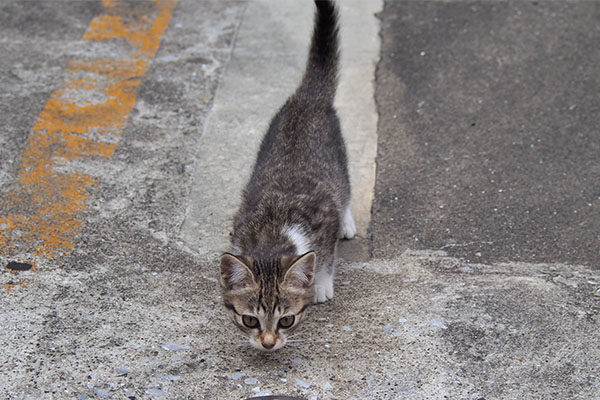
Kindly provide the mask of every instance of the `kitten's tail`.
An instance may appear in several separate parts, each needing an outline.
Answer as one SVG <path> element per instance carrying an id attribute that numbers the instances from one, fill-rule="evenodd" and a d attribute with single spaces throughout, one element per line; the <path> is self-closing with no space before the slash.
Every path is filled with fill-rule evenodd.
<path id="1" fill-rule="evenodd" d="M 329 0 L 315 0 L 316 9 L 314 23 L 314 28 L 308 58 L 306 69 L 298 92 L 307 91 L 309 95 L 317 100 L 333 103 L 334 98 L 337 85 L 338 74 L 339 42 L 338 34 L 339 30 L 338 21 L 338 11 L 333 1 Z"/>

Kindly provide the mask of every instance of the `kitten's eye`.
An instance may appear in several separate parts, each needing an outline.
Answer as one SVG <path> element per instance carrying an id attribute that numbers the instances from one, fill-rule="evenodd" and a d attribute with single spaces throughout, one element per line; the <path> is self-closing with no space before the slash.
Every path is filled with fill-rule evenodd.
<path id="1" fill-rule="evenodd" d="M 286 316 L 280 319 L 278 323 L 279 327 L 285 329 L 289 328 L 294 324 L 295 320 L 295 316 L 293 315 L 288 315 L 290 316 Z"/>
<path id="2" fill-rule="evenodd" d="M 242 320 L 243 324 L 248 328 L 253 329 L 258 327 L 259 323 L 258 319 L 255 317 L 248 315 L 243 315 Z"/>

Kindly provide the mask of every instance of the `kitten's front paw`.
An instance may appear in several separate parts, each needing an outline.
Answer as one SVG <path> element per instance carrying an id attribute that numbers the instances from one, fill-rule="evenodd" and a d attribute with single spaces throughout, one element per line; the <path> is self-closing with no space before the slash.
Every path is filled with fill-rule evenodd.
<path id="1" fill-rule="evenodd" d="M 355 235 L 357 231 L 356 227 L 355 222 L 349 210 L 347 208 L 342 224 L 340 231 L 340 239 L 352 239 Z"/>
<path id="2" fill-rule="evenodd" d="M 313 303 L 322 303 L 328 300 L 333 298 L 334 294 L 333 283 L 329 284 L 324 285 L 320 284 L 315 284 L 314 289 L 314 296 Z"/>

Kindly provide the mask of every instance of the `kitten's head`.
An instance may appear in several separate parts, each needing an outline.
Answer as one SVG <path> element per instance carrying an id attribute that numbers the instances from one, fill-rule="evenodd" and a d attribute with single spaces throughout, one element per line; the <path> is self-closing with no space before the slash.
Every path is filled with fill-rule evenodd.
<path id="1" fill-rule="evenodd" d="M 315 252 L 310 252 L 300 256 L 264 260 L 225 253 L 221 259 L 221 282 L 224 304 L 229 311 L 235 325 L 248 335 L 252 346 L 262 351 L 271 351 L 281 348 L 285 343 L 288 334 L 295 329 L 303 318 L 305 309 L 311 304 L 313 297 L 313 285 L 315 266 Z"/>

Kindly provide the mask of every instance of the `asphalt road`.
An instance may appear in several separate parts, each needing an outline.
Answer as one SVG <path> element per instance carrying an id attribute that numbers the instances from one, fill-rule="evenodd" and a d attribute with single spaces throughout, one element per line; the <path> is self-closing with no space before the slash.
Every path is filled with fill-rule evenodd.
<path id="1" fill-rule="evenodd" d="M 387 2 L 382 15 L 382 53 L 377 75 L 377 100 L 380 112 L 376 198 L 373 210 L 373 252 L 376 257 L 400 254 L 407 249 L 442 249 L 451 254 L 476 262 L 511 261 L 573 263 L 600 269 L 600 135 L 598 130 L 600 111 L 600 26 L 600 6 L 598 2 L 531 2 L 511 3 L 393 2 Z"/>
<path id="2" fill-rule="evenodd" d="M 489 3 L 341 1 L 343 73 L 336 101 L 348 146 L 359 237 L 342 243 L 334 300 L 311 308 L 308 319 L 291 344 L 273 355 L 257 354 L 226 319 L 217 282 L 219 253 L 227 248 L 232 217 L 264 128 L 302 75 L 311 26 L 312 4 L 295 0 L 122 2 L 118 1 L 1 1 L 0 7 L 0 267 L 0 397 L 11 399 L 244 399 L 255 395 L 284 394 L 313 399 L 479 399 L 598 398 L 600 388 L 599 139 L 598 135 L 600 7 L 596 2 Z"/>

